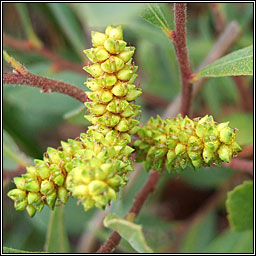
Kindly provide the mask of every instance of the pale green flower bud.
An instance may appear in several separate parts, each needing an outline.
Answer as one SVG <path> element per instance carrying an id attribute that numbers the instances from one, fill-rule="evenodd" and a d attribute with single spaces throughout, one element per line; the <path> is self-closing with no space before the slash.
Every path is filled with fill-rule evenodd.
<path id="1" fill-rule="evenodd" d="M 223 122 L 225 123 L 221 123 L 217 125 L 217 130 L 220 132 L 223 128 L 228 127 L 229 123 L 230 122 Z"/>
<path id="2" fill-rule="evenodd" d="M 118 84 L 117 82 L 113 88 L 112 87 L 112 92 L 115 96 L 120 97 L 125 96 L 127 92 L 127 85 L 123 83 L 122 84 L 119 80 Z"/>
<path id="3" fill-rule="evenodd" d="M 117 79 L 115 75 L 113 74 L 109 74 L 105 73 L 100 79 L 101 79 L 101 82 L 104 88 L 109 88 L 113 86 L 117 81 Z"/>
<path id="4" fill-rule="evenodd" d="M 28 166 L 26 167 L 27 173 L 36 174 L 37 170 L 36 169 L 34 166 Z M 36 166 L 39 161 L 41 162 L 41 160 L 35 159 L 34 162 Z"/>
<path id="5" fill-rule="evenodd" d="M 94 113 L 92 114 L 100 115 L 104 114 L 106 111 L 106 106 L 102 104 L 97 104 L 96 102 L 96 104 L 93 102 L 85 102 L 85 104 L 84 102 L 85 106 L 89 108 L 90 112 Z"/>
<path id="6" fill-rule="evenodd" d="M 26 197 L 25 199 L 17 201 L 15 201 L 14 206 L 16 210 L 21 211 L 26 209 L 26 208 L 28 204 L 27 199 Z"/>
<path id="7" fill-rule="evenodd" d="M 129 129 L 129 121 L 125 118 L 121 119 L 121 120 L 115 128 L 117 130 L 121 132 L 127 132 Z"/>
<path id="8" fill-rule="evenodd" d="M 220 132 L 220 140 L 225 143 L 228 144 L 232 143 L 234 139 L 235 135 L 234 130 L 229 127 L 225 127 L 221 129 Z"/>
<path id="9" fill-rule="evenodd" d="M 106 35 L 103 33 L 92 31 L 91 34 L 92 39 L 92 43 L 94 47 L 101 46 L 103 46 L 105 41 L 106 39 L 107 41 L 107 35 Z"/>
<path id="10" fill-rule="evenodd" d="M 232 152 L 229 146 L 225 145 L 221 145 L 218 150 L 218 154 L 221 160 L 222 160 L 229 163 L 230 161 L 231 155 L 232 157 Z"/>
<path id="11" fill-rule="evenodd" d="M 26 197 L 26 192 L 22 190 L 18 189 L 13 189 L 9 191 L 7 195 L 13 200 L 15 201 L 19 201 L 25 199 Z"/>
<path id="12" fill-rule="evenodd" d="M 180 155 L 186 152 L 186 146 L 180 143 L 176 145 L 175 149 L 175 153 L 176 155 Z"/>
<path id="13" fill-rule="evenodd" d="M 242 150 L 238 143 L 237 142 L 233 142 L 231 145 L 232 151 L 236 153 L 238 153 L 242 151 Z"/>
<path id="14" fill-rule="evenodd" d="M 56 191 L 54 191 L 50 194 L 46 195 L 46 201 L 49 207 L 53 210 L 54 208 L 57 197 L 57 195 Z"/>
<path id="15" fill-rule="evenodd" d="M 109 200 L 117 200 L 117 196 L 115 190 L 111 188 L 108 188 L 107 193 L 107 195 L 105 196 L 107 196 Z"/>
<path id="16" fill-rule="evenodd" d="M 113 94 L 109 91 L 104 91 L 101 96 L 100 99 L 103 103 L 107 103 L 111 101 L 112 101 L 113 97 Z"/>
<path id="17" fill-rule="evenodd" d="M 64 182 L 65 178 L 63 174 L 61 174 L 57 176 L 54 178 L 54 183 L 59 186 L 62 186 Z"/>
<path id="18" fill-rule="evenodd" d="M 27 205 L 26 210 L 30 217 L 32 218 L 35 214 L 36 213 L 36 209 L 31 205 Z"/>
<path id="19" fill-rule="evenodd" d="M 120 120 L 120 116 L 113 114 L 109 112 L 108 112 L 103 116 L 99 117 L 98 120 L 99 124 L 109 127 L 113 127 L 117 125 L 118 124 Z"/>
<path id="20" fill-rule="evenodd" d="M 98 77 L 104 74 L 102 73 L 104 72 L 101 67 L 101 64 L 97 63 L 89 66 L 87 66 L 83 67 L 83 69 L 94 77 Z"/>
<path id="21" fill-rule="evenodd" d="M 142 91 L 135 88 L 135 85 L 133 89 L 129 89 L 127 95 L 126 94 L 125 98 L 127 101 L 132 101 L 136 99 L 136 98 L 142 94 Z"/>
<path id="22" fill-rule="evenodd" d="M 105 182 L 99 180 L 95 180 L 93 181 L 88 185 L 89 193 L 92 195 L 96 195 L 102 193 L 106 190 L 107 186 Z"/>
<path id="23" fill-rule="evenodd" d="M 84 52 L 89 59 L 93 62 L 95 63 L 97 62 L 101 62 L 109 58 L 110 55 L 109 54 L 103 47 L 101 48 L 93 48 L 85 50 L 84 51 Z"/>
<path id="24" fill-rule="evenodd" d="M 62 159 L 59 153 L 60 153 L 58 150 L 51 147 L 48 147 L 47 149 L 47 153 L 52 163 L 54 163 L 58 164 Z"/>
<path id="25" fill-rule="evenodd" d="M 59 187 L 57 192 L 57 196 L 58 198 L 61 202 L 62 203 L 66 203 L 68 199 L 68 192 L 66 188 L 64 187 Z"/>
<path id="26" fill-rule="evenodd" d="M 138 67 L 136 66 L 132 67 L 134 68 L 131 67 L 127 69 L 123 69 L 118 72 L 117 74 L 117 78 L 123 81 L 129 81 L 132 77 L 135 72 L 136 72 Z"/>
<path id="27" fill-rule="evenodd" d="M 101 88 L 101 84 L 98 83 L 94 80 L 96 79 L 88 79 L 88 81 L 84 83 L 90 90 L 94 92 L 100 89 Z"/>
<path id="28" fill-rule="evenodd" d="M 111 38 L 118 40 L 123 40 L 123 33 L 122 28 L 121 26 L 113 27 L 109 25 L 106 29 L 105 32 L 105 34 Z"/>
<path id="29" fill-rule="evenodd" d="M 26 183 L 25 178 L 19 177 L 14 177 L 13 180 L 16 186 L 19 190 L 25 190 L 26 189 L 25 186 L 25 181 Z"/>
<path id="30" fill-rule="evenodd" d="M 205 148 L 203 151 L 203 158 L 206 164 L 207 162 L 207 164 L 210 163 L 214 158 L 214 153 L 211 151 Z"/>
<path id="31" fill-rule="evenodd" d="M 127 43 L 125 41 L 121 40 L 117 40 L 110 38 L 108 39 L 104 42 L 104 46 L 108 52 L 110 52 L 112 54 L 117 54 L 124 50 L 126 46 Z"/>
<path id="32" fill-rule="evenodd" d="M 54 190 L 54 188 L 55 190 L 54 185 L 51 181 L 47 180 L 43 180 L 41 184 L 40 192 L 45 195 L 47 195 L 51 194 Z"/>
<path id="33" fill-rule="evenodd" d="M 39 182 L 35 179 L 31 179 L 33 180 L 26 180 L 26 182 L 25 187 L 27 191 L 34 192 L 39 192 L 40 190 L 40 186 Z"/>
<path id="34" fill-rule="evenodd" d="M 41 194 L 39 193 L 29 192 L 27 198 L 28 200 L 28 204 L 32 204 L 36 202 L 41 201 Z"/>
<path id="35" fill-rule="evenodd" d="M 127 63 L 132 57 L 134 53 L 135 49 L 135 47 L 125 47 L 124 51 L 123 51 L 117 55 L 118 57 L 124 61 L 124 63 Z"/>
<path id="36" fill-rule="evenodd" d="M 131 104 L 129 104 L 126 108 L 121 114 L 121 116 L 127 118 L 133 116 L 135 116 L 135 112 Z"/>
<path id="37" fill-rule="evenodd" d="M 129 103 L 125 100 L 115 99 L 117 100 L 114 100 L 108 104 L 106 109 L 110 112 L 115 113 L 120 113 L 124 111 L 129 105 Z"/>
<path id="38" fill-rule="evenodd" d="M 105 72 L 109 73 L 113 73 L 118 71 L 122 69 L 124 67 L 124 63 L 123 60 L 117 57 L 110 57 L 110 58 L 106 60 L 106 61 L 101 64 L 101 69 Z"/>
<path id="39" fill-rule="evenodd" d="M 48 166 L 44 165 L 46 166 L 41 166 L 37 168 L 38 173 L 39 175 L 42 179 L 46 179 L 49 178 L 50 174 L 50 170 Z"/>

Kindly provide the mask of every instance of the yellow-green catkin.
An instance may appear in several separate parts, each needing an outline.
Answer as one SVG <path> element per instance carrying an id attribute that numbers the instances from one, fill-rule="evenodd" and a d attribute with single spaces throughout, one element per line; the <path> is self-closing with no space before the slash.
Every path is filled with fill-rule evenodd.
<path id="1" fill-rule="evenodd" d="M 138 67 L 133 65 L 132 58 L 135 48 L 127 46 L 127 43 L 123 39 L 123 31 L 121 26 L 116 27 L 108 26 L 104 33 L 96 32 L 91 32 L 93 48 L 85 50 L 84 52 L 92 64 L 83 68 L 94 78 L 88 78 L 85 84 L 91 91 L 86 93 L 90 101 L 85 103 L 89 113 L 86 117 L 93 125 L 88 130 L 89 135 L 85 144 L 88 146 L 91 142 L 92 149 L 92 155 L 86 155 L 87 161 L 82 163 L 71 171 L 67 179 L 67 187 L 71 191 L 73 196 L 77 197 L 84 207 L 86 211 L 94 206 L 104 209 L 107 204 L 113 199 L 117 199 L 117 192 L 128 182 L 127 172 L 133 170 L 132 163 L 130 156 L 134 149 L 127 145 L 131 140 L 131 135 L 137 132 L 139 121 L 135 118 L 140 114 L 139 106 L 134 104 L 134 100 L 141 94 L 141 90 L 136 87 L 133 83 L 137 77 L 136 71 Z"/>
<path id="2" fill-rule="evenodd" d="M 94 48 L 85 51 L 88 57 L 94 64 L 84 68 L 95 78 L 89 78 L 85 84 L 92 91 L 87 94 L 91 101 L 85 104 L 88 108 L 90 114 L 85 117 L 93 123 L 86 133 L 82 133 L 77 140 L 70 139 L 66 142 L 61 141 L 61 147 L 57 149 L 48 148 L 43 160 L 34 160 L 35 166 L 28 166 L 26 174 L 13 178 L 16 188 L 9 191 L 8 196 L 14 201 L 14 205 L 17 210 L 26 210 L 32 218 L 36 212 L 41 211 L 46 204 L 52 209 L 59 204 L 66 203 L 70 194 L 78 199 L 85 209 L 88 210 L 95 206 L 101 209 L 105 208 L 112 200 L 117 198 L 117 192 L 128 182 L 127 173 L 133 170 L 132 163 L 130 156 L 134 149 L 127 145 L 131 142 L 131 134 L 137 132 L 139 120 L 135 119 L 140 112 L 139 107 L 134 104 L 134 100 L 141 94 L 141 90 L 136 88 L 133 83 L 137 76 L 135 73 L 138 68 L 131 63 L 135 48 L 126 46 L 126 42 L 123 41 L 123 33 L 121 27 L 108 26 L 105 33 L 92 32 L 92 41 Z"/>
<path id="3" fill-rule="evenodd" d="M 140 139 L 135 141 L 134 146 L 136 148 L 137 158 L 138 161 L 145 161 L 145 167 L 147 170 L 154 169 L 162 171 L 164 167 L 169 171 L 181 169 L 184 169 L 188 166 L 196 168 L 200 168 L 202 166 L 208 166 L 212 164 L 219 165 L 223 162 L 230 162 L 230 158 L 236 155 L 241 149 L 237 142 L 235 142 L 236 134 L 237 129 L 233 129 L 228 126 L 229 122 L 222 123 L 218 124 L 214 122 L 213 117 L 207 115 L 202 118 L 195 118 L 192 120 L 187 117 L 183 118 L 180 114 L 176 118 L 163 120 L 159 116 L 155 119 L 151 118 L 144 127 L 140 128 L 138 132 Z"/>

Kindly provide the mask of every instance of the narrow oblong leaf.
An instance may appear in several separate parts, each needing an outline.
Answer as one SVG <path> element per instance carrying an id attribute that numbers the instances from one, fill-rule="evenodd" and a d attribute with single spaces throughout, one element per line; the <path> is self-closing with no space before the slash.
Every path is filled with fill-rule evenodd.
<path id="1" fill-rule="evenodd" d="M 198 80 L 201 77 L 215 77 L 230 76 L 249 75 L 253 75 L 253 47 L 252 45 L 247 47 L 233 52 L 221 58 L 209 65 L 205 67 L 195 76 L 194 80 Z"/>
<path id="2" fill-rule="evenodd" d="M 137 252 L 142 253 L 151 253 L 153 252 L 151 248 L 147 245 L 146 241 L 142 232 L 142 227 L 139 225 L 133 223 L 124 219 L 118 218 L 118 216 L 114 214 L 109 214 L 105 217 L 104 222 L 104 226 L 112 229 L 118 232 L 122 238 L 123 238 L 129 242 L 130 244 Z"/>
<path id="3" fill-rule="evenodd" d="M 161 28 L 165 33 L 169 33 L 170 28 L 168 27 L 168 23 L 166 18 L 164 14 L 161 9 L 161 7 L 157 4 L 149 4 L 148 3 L 147 8 L 145 8 L 141 14 L 142 17 L 147 21 L 152 24 Z"/>
<path id="4" fill-rule="evenodd" d="M 245 181 L 244 183 L 235 187 L 232 191 L 228 193 L 228 196 L 226 202 L 226 206 L 228 214 L 228 219 L 230 223 L 232 230 L 237 231 L 242 231 L 250 229 L 254 228 L 253 227 L 253 185 L 252 181 Z"/>
<path id="5" fill-rule="evenodd" d="M 45 247 L 46 252 L 63 253 L 68 253 L 69 251 L 69 243 L 64 223 L 64 205 L 58 207 L 57 208 L 56 206 L 53 212 L 51 212 L 50 218 L 47 235 Z"/>

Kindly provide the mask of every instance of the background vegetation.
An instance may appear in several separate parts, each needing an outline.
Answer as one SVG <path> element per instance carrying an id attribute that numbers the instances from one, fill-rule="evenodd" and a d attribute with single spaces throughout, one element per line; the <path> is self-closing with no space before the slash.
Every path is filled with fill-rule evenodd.
<path id="1" fill-rule="evenodd" d="M 3 3 L 3 29 L 5 34 L 18 40 L 41 43 L 54 54 L 80 65 L 81 69 L 64 70 L 44 54 L 39 54 L 35 51 L 23 51 L 12 46 L 5 41 L 4 48 L 14 57 L 27 67 L 32 73 L 73 84 L 82 89 L 87 90 L 83 83 L 88 75 L 81 68 L 87 61 L 82 50 L 90 47 L 90 30 L 102 31 L 109 24 L 123 24 L 125 40 L 136 47 L 135 61 L 139 68 L 139 77 L 136 81 L 144 91 L 138 102 L 142 107 L 141 123 L 145 122 L 151 116 L 162 115 L 181 90 L 177 61 L 173 45 L 160 28 L 145 20 L 145 11 L 149 7 L 144 4 L 77 3 L 71 4 L 42 3 L 24 4 Z M 237 232 L 231 231 L 226 215 L 225 201 L 226 193 L 245 180 L 252 179 L 249 173 L 235 171 L 232 167 L 202 168 L 197 171 L 187 170 L 178 175 L 164 174 L 155 192 L 148 201 L 135 222 L 143 226 L 143 232 L 148 245 L 156 252 L 187 252 L 191 253 L 208 252 L 252 252 L 252 230 Z M 3 244 L 8 247 L 30 251 L 44 251 L 50 215 L 50 210 L 46 207 L 41 213 L 30 219 L 25 212 L 17 212 L 5 193 L 14 186 L 10 180 L 17 169 L 34 158 L 40 159 L 48 146 L 58 147 L 60 140 L 75 138 L 90 125 L 83 117 L 86 111 L 80 102 L 65 95 L 54 93 L 48 95 L 35 88 L 8 85 L 3 88 L 4 164 L 3 227 Z M 211 114 L 217 122 L 230 120 L 230 126 L 239 129 L 237 141 L 244 149 L 240 157 L 252 161 L 253 125 L 252 103 L 253 99 L 253 77 L 244 77 L 236 79 L 229 77 L 207 79 L 192 104 L 192 117 Z M 218 7 L 224 21 L 222 29 L 216 26 L 216 19 L 215 7 L 205 3 L 198 4 L 192 3 L 188 5 L 188 17 L 187 28 L 188 46 L 193 72 L 199 66 L 212 48 L 222 30 L 232 21 L 236 21 L 241 29 L 241 36 L 233 43 L 228 52 L 247 47 L 253 43 L 253 3 L 221 3 Z M 80 205 L 76 205 L 75 200 L 71 198 L 65 207 L 65 228 L 62 233 L 68 235 L 69 247 L 64 239 L 54 247 L 48 246 L 49 251 L 94 252 L 108 237 L 111 231 L 102 226 L 103 213 L 95 209 L 85 213 Z M 122 218 L 131 206 L 136 193 L 146 181 L 148 174 L 142 167 L 138 165 L 129 185 L 120 193 L 118 201 L 113 203 L 108 210 Z M 160 10 L 166 18 L 168 27 L 173 28 L 173 4 L 159 4 Z M 133 248 L 123 239 L 118 248 L 118 252 L 134 252 Z M 11 72 L 9 66 L 4 63 L 4 72 Z M 48 230 L 48 244 L 51 234 Z"/>

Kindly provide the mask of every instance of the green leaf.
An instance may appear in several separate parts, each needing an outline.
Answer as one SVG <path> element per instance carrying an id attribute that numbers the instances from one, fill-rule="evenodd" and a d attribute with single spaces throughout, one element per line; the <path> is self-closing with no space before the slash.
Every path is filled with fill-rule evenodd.
<path id="1" fill-rule="evenodd" d="M 32 252 L 21 250 L 11 248 L 7 247 L 3 247 L 3 253 L 11 253 L 9 254 L 13 253 L 11 254 L 18 253 L 22 254 L 33 253 L 46 253 L 44 252 Z"/>
<path id="2" fill-rule="evenodd" d="M 146 9 L 144 10 L 143 11 L 141 15 L 144 19 L 150 23 L 159 27 L 162 29 L 164 33 L 169 34 L 170 30 L 167 20 L 159 4 L 148 4 Z"/>
<path id="3" fill-rule="evenodd" d="M 210 242 L 214 237 L 216 232 L 216 216 L 214 213 L 210 213 L 197 221 L 194 223 L 186 234 L 184 238 L 183 243 L 180 249 L 180 253 L 197 253 L 202 252 L 202 251 Z"/>
<path id="4" fill-rule="evenodd" d="M 226 116 L 220 121 L 223 122 L 229 121 L 230 123 L 230 127 L 239 129 L 238 130 L 238 132 L 236 134 L 236 141 L 242 146 L 249 145 L 253 144 L 253 114 L 241 112 L 236 112 L 236 113 Z"/>
<path id="5" fill-rule="evenodd" d="M 232 232 L 230 229 L 223 234 L 220 235 L 212 241 L 209 245 L 204 251 L 204 253 L 252 253 L 253 251 L 253 233 L 251 230 L 242 232 Z"/>
<path id="6" fill-rule="evenodd" d="M 50 218 L 47 235 L 46 241 L 45 248 L 47 252 L 62 253 L 68 253 L 69 251 L 69 243 L 64 223 L 64 205 L 61 206 L 57 207 L 56 207 L 53 212 L 51 212 Z"/>
<path id="7" fill-rule="evenodd" d="M 109 214 L 105 217 L 104 222 L 104 226 L 112 229 L 118 232 L 122 238 L 126 239 L 135 250 L 140 253 L 153 253 L 152 249 L 148 246 L 145 240 L 144 236 L 142 232 L 142 227 L 129 221 L 122 219 L 118 218 L 118 216 L 114 214 Z"/>
<path id="8" fill-rule="evenodd" d="M 254 228 L 253 227 L 253 185 L 252 181 L 245 181 L 243 184 L 236 186 L 233 190 L 228 193 L 228 196 L 226 202 L 226 206 L 228 214 L 228 219 L 230 224 L 233 231 L 243 231 Z"/>
<path id="9" fill-rule="evenodd" d="M 48 3 L 49 8 L 50 8 L 57 20 L 59 24 L 62 28 L 67 37 L 70 41 L 79 56 L 81 56 L 85 44 L 83 34 L 84 34 L 82 29 L 76 17 L 72 11 L 72 10 L 67 4 L 63 3 Z"/>
<path id="10" fill-rule="evenodd" d="M 9 169 L 15 169 L 19 167 L 17 166 L 25 166 L 29 165 L 31 161 L 30 160 L 25 154 L 21 152 L 16 144 L 10 135 L 4 130 L 3 131 L 3 154 L 4 162 L 3 160 L 4 168 Z"/>
<path id="11" fill-rule="evenodd" d="M 194 79 L 197 80 L 202 77 L 215 77 L 230 76 L 249 75 L 253 75 L 253 46 L 248 46 L 248 47 L 238 50 L 227 55 L 218 60 L 211 64 L 205 67 L 198 73 Z"/>

